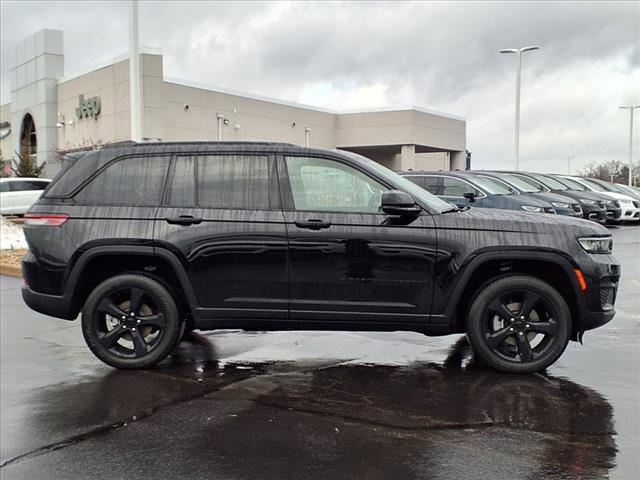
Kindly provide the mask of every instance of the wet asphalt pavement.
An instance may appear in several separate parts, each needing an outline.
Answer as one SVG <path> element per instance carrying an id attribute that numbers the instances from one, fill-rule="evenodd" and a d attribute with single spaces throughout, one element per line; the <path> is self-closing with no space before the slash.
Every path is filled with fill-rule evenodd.
<path id="1" fill-rule="evenodd" d="M 20 300 L 20 279 L 0 277 L 1 396 L 0 475 L 2 479 L 186 478 L 231 479 L 451 479 L 502 478 L 506 479 L 639 478 L 640 464 L 640 227 L 614 227 L 614 253 L 624 266 L 615 319 L 609 325 L 586 334 L 583 346 L 572 342 L 562 358 L 543 375 L 504 375 L 477 367 L 463 336 L 431 338 L 412 333 L 282 332 L 217 331 L 195 336 L 180 344 L 172 357 L 151 372 L 120 372 L 103 365 L 85 348 L 78 323 L 52 319 L 29 310 Z"/>

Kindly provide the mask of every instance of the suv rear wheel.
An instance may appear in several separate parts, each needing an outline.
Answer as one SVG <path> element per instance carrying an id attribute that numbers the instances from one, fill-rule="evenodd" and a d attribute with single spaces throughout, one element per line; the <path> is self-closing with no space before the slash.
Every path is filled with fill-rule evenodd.
<path id="1" fill-rule="evenodd" d="M 124 369 L 138 369 L 152 367 L 170 354 L 179 338 L 181 331 L 181 322 L 176 300 L 163 284 L 150 277 L 136 274 L 123 274 L 112 277 L 98 285 L 89 296 L 82 311 L 82 328 L 84 337 L 91 351 L 102 361 L 114 367 Z"/>
<path id="2" fill-rule="evenodd" d="M 543 370 L 557 360 L 564 351 L 570 338 L 571 326 L 571 318 L 569 308 L 561 295 L 550 285 L 543 281 L 533 277 L 521 275 L 513 275 L 496 280 L 480 290 L 473 299 L 467 321 L 467 333 L 474 350 L 486 364 L 501 371 L 513 373 L 527 373 Z"/>

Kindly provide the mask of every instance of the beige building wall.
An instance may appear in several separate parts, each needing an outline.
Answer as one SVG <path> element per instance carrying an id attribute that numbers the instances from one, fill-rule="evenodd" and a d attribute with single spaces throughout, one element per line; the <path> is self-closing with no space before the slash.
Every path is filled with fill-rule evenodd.
<path id="1" fill-rule="evenodd" d="M 443 170 L 451 168 L 464 168 L 466 144 L 466 123 L 464 119 L 415 107 L 393 108 L 366 111 L 338 112 L 221 89 L 216 89 L 183 81 L 164 78 L 162 55 L 146 50 L 141 54 L 142 124 L 143 140 L 182 141 L 276 141 L 327 149 L 337 148 L 360 153 L 393 169 L 414 169 Z M 18 44 L 12 75 L 12 103 L 2 106 L 2 117 L 10 117 L 12 134 L 0 144 L 3 152 L 14 150 L 8 145 L 16 145 L 24 112 L 31 112 L 36 118 L 39 157 L 51 156 L 53 150 L 70 150 L 130 139 L 130 90 L 128 57 L 124 55 L 81 75 L 63 78 L 62 32 L 48 30 L 37 33 Z M 85 100 L 99 96 L 101 107 L 96 117 L 79 118 L 76 111 L 81 95 Z M 48 165 L 46 175 L 52 175 L 56 170 Z M 40 54 L 47 60 L 39 70 Z"/>

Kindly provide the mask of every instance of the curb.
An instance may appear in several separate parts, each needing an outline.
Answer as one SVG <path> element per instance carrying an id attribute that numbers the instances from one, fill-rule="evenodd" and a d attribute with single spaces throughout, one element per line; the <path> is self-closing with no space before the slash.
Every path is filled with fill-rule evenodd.
<path id="1" fill-rule="evenodd" d="M 21 267 L 13 265 L 2 263 L 0 263 L 0 275 L 4 275 L 18 277 L 22 278 L 22 274 Z"/>

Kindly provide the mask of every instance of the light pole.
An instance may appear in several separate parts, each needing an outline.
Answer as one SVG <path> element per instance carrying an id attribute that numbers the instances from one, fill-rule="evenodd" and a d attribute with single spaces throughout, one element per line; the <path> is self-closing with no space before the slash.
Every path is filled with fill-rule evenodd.
<path id="1" fill-rule="evenodd" d="M 621 106 L 618 108 L 625 109 L 629 109 L 630 113 L 629 147 L 628 158 L 628 185 L 631 186 L 632 184 L 632 179 L 633 159 L 632 155 L 633 147 L 633 126 L 634 110 L 640 107 L 640 105 L 630 105 L 628 106 Z"/>
<path id="2" fill-rule="evenodd" d="M 571 156 L 567 158 L 567 174 L 570 175 L 571 173 L 571 163 L 570 163 L 572 159 L 576 158 L 575 156 Z"/>
<path id="3" fill-rule="evenodd" d="M 142 124 L 141 109 L 142 87 L 140 79 L 139 33 L 138 24 L 138 4 L 137 0 L 130 0 L 129 28 L 129 65 L 130 87 L 130 115 L 131 141 L 140 142 L 142 138 Z"/>
<path id="4" fill-rule="evenodd" d="M 516 87 L 515 122 L 515 151 L 516 171 L 519 171 L 519 135 L 520 113 L 520 100 L 521 78 L 522 54 L 525 52 L 539 49 L 539 46 L 530 46 L 517 49 L 504 49 L 500 50 L 500 53 L 516 53 L 518 58 L 517 65 Z"/>

